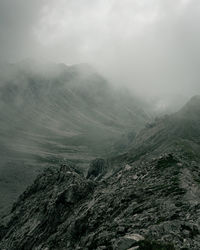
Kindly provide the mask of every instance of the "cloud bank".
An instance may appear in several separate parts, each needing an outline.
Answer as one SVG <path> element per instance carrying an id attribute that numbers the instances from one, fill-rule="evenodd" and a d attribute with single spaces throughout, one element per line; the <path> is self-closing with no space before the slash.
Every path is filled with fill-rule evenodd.
<path id="1" fill-rule="evenodd" d="M 169 95 L 189 96 L 200 92 L 200 86 L 199 82 L 200 76 L 200 45 L 200 34 L 199 30 L 200 16 L 200 0 L 194 0 L 113 0 L 0 0 L 0 61 L 15 61 L 33 57 L 39 59 L 74 64 L 84 62 L 92 64 L 116 84 L 127 86 L 137 92 L 146 96 Z"/>

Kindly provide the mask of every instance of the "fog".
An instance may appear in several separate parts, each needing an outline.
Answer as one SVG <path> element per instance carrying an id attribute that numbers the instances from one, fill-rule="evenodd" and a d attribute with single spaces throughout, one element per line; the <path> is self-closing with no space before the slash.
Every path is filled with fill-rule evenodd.
<path id="1" fill-rule="evenodd" d="M 164 103 L 159 105 L 166 105 L 173 100 L 183 101 L 200 92 L 200 73 L 199 69 L 200 63 L 199 53 L 200 35 L 199 29 L 200 17 L 200 1 L 194 0 L 88 0 L 0 0 L 0 61 L 14 62 L 29 58 L 45 61 L 60 62 L 67 64 L 74 64 L 86 62 L 94 66 L 114 84 L 122 86 L 127 86 L 136 93 L 146 98 L 162 97 Z"/>

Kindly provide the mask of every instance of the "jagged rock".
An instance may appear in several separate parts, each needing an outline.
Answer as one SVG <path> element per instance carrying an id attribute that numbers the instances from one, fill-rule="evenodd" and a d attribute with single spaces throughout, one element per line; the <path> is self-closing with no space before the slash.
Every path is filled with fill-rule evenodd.
<path id="1" fill-rule="evenodd" d="M 25 191 L 14 205 L 7 223 L 0 227 L 0 249 L 13 250 L 23 249 L 28 250 L 52 250 L 56 249 L 61 250 L 83 250 L 103 249 L 110 250 L 120 249 L 163 250 L 177 250 L 181 249 L 194 250 L 200 249 L 200 176 L 199 172 L 200 162 L 199 150 L 200 134 L 196 119 L 191 130 L 185 134 L 182 129 L 183 115 L 179 113 L 181 120 L 172 116 L 165 118 L 136 138 L 140 143 L 136 151 L 132 150 L 125 154 L 120 155 L 107 161 L 99 159 L 92 163 L 87 178 L 78 173 L 75 169 L 67 165 L 57 168 L 49 168 L 35 180 L 34 184 Z M 177 136 L 174 141 L 175 130 Z"/>
<path id="2" fill-rule="evenodd" d="M 37 178 L 33 185 L 24 192 L 19 198 L 19 199 L 13 207 L 12 212 L 12 217 L 9 223 L 9 227 L 13 227 L 15 229 L 11 237 L 11 241 L 8 241 L 6 235 L 8 232 L 7 230 L 1 231 L 0 235 L 5 236 L 5 240 L 0 245 L 7 249 L 33 249 L 37 244 L 38 249 L 44 249 L 39 245 L 45 240 L 55 234 L 58 227 L 64 222 L 66 218 L 72 216 L 74 207 L 93 192 L 94 186 L 92 182 L 88 181 L 68 166 L 63 166 L 59 169 L 48 169 L 41 175 Z M 51 245 L 47 244 L 47 248 L 51 249 Z"/>
<path id="3" fill-rule="evenodd" d="M 107 164 L 105 160 L 100 158 L 96 158 L 98 159 L 93 160 L 90 164 L 88 171 L 87 178 L 94 179 L 98 178 L 100 179 L 101 177 L 105 172 L 107 168 Z"/>
<path id="4" fill-rule="evenodd" d="M 136 246 L 137 248 L 137 243 L 144 240 L 144 237 L 138 234 L 133 234 L 131 235 L 125 235 L 125 236 L 120 238 L 115 241 L 113 245 L 113 249 L 120 250 L 126 250 L 130 248 L 131 247 Z"/>
<path id="5" fill-rule="evenodd" d="M 10 220 L 0 232 L 1 237 L 0 248 L 12 250 L 23 249 L 70 249 L 86 249 L 90 250 L 97 249 L 126 249 L 134 247 L 140 247 L 137 249 L 162 249 L 167 250 L 185 248 L 196 250 L 200 247 L 200 226 L 199 222 L 200 206 L 192 201 L 198 198 L 200 187 L 196 180 L 198 173 L 195 168 L 198 162 L 188 167 L 185 156 L 171 154 L 163 154 L 152 160 L 134 162 L 129 170 L 124 170 L 123 164 L 120 173 L 122 177 L 118 178 L 119 171 L 100 182 L 94 182 L 85 178 L 69 166 L 63 166 L 59 169 L 50 168 L 37 178 L 33 185 L 22 195 L 13 207 Z M 173 162 L 177 158 L 182 167 Z M 186 183 L 195 184 L 194 190 Z M 137 173 L 137 179 L 132 177 Z M 160 163 L 164 167 L 157 167 Z"/>
<path id="6" fill-rule="evenodd" d="M 171 244 L 165 244 L 158 242 L 153 241 L 153 242 L 149 240 L 143 240 L 145 241 L 141 241 L 139 244 L 138 250 L 175 250 L 174 246 Z"/>

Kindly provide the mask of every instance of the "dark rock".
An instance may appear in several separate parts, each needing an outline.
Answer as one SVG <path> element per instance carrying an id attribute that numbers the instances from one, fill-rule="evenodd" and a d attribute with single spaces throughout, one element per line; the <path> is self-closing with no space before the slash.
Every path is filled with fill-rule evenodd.
<path id="1" fill-rule="evenodd" d="M 138 234 L 133 234 L 131 235 L 125 235 L 125 236 L 120 238 L 115 241 L 113 245 L 113 249 L 120 250 L 125 250 L 129 249 L 129 248 L 134 246 L 138 246 L 138 242 L 144 240 L 144 237 Z"/>
<path id="2" fill-rule="evenodd" d="M 105 160 L 100 158 L 96 158 L 98 159 L 93 160 L 90 164 L 88 171 L 87 178 L 93 179 L 97 178 L 100 179 L 100 178 L 105 172 L 107 168 L 107 164 Z"/>
<path id="3" fill-rule="evenodd" d="M 171 244 L 165 244 L 153 241 L 153 242 L 151 241 L 145 240 L 139 243 L 139 247 L 138 250 L 175 250 L 174 246 Z"/>
<path id="4" fill-rule="evenodd" d="M 65 165 L 60 168 L 49 168 L 35 180 L 33 184 L 22 194 L 14 205 L 7 223 L 0 227 L 0 249 L 13 250 L 23 249 L 28 250 L 35 249 L 39 250 L 50 249 L 66 250 L 82 249 L 86 250 L 103 249 L 109 250 L 126 249 L 133 250 L 137 249 L 148 250 L 169 250 L 180 249 L 195 250 L 200 249 L 200 178 L 199 170 L 200 164 L 200 135 L 198 109 L 195 104 L 195 109 L 192 114 L 193 120 L 185 119 L 186 109 L 174 115 L 159 119 L 153 127 L 146 128 L 133 140 L 138 146 L 123 154 L 109 160 L 97 159 L 92 162 L 86 178 L 70 166 Z"/>

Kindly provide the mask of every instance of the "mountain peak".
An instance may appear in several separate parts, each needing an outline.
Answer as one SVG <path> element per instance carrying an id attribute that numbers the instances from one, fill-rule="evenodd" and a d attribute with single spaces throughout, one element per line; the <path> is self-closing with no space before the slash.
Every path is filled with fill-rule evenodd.
<path id="1" fill-rule="evenodd" d="M 196 95 L 192 97 L 180 111 L 179 113 L 182 115 L 185 114 L 189 115 L 194 114 L 200 114 L 200 95 Z"/>
<path id="2" fill-rule="evenodd" d="M 193 105 L 200 104 L 200 95 L 196 95 L 192 97 L 186 105 Z"/>
<path id="3" fill-rule="evenodd" d="M 77 72 L 83 75 L 89 75 L 97 73 L 95 68 L 90 65 L 91 64 L 85 63 L 81 63 L 79 64 L 71 65 L 70 68 L 71 70 L 76 72 L 77 74 Z"/>

